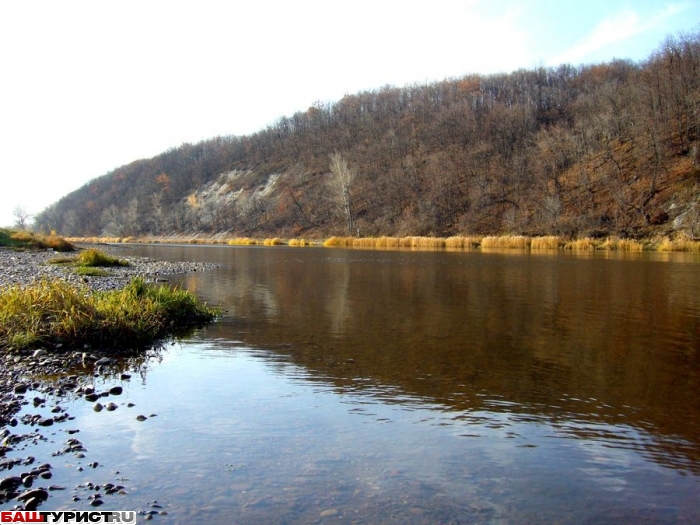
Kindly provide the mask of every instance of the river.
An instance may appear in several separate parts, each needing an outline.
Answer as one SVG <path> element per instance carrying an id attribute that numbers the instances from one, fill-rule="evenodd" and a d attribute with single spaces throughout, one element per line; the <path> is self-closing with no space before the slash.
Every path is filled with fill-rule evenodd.
<path id="1" fill-rule="evenodd" d="M 178 277 L 172 280 L 225 311 L 221 320 L 174 343 L 133 367 L 131 381 L 95 377 L 96 383 L 123 385 L 119 410 L 97 413 L 81 398 L 68 407 L 90 460 L 99 459 L 99 467 L 78 470 L 80 458 L 57 456 L 56 479 L 69 486 L 120 476 L 126 493 L 107 500 L 104 510 L 158 509 L 161 523 L 416 523 L 699 523 L 700 517 L 700 258 L 698 254 L 354 250 L 306 247 L 144 246 L 120 252 L 164 259 L 217 262 L 222 268 Z M 53 494 L 46 506 L 49 510 L 90 507 L 72 491 Z M 65 440 L 56 428 L 54 442 Z"/>

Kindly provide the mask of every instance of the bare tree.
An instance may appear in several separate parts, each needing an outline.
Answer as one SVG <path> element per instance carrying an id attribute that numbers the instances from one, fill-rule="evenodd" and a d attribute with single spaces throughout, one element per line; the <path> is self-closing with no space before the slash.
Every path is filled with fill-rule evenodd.
<path id="1" fill-rule="evenodd" d="M 15 207 L 13 211 L 13 215 L 15 219 L 15 225 L 18 229 L 23 230 L 27 229 L 28 223 L 32 215 L 22 206 L 20 205 Z"/>
<path id="2" fill-rule="evenodd" d="M 338 153 L 336 152 L 331 155 L 330 169 L 331 173 L 330 184 L 337 193 L 339 199 L 344 211 L 348 233 L 353 235 L 354 224 L 352 214 L 352 205 L 350 193 L 350 189 L 355 176 L 355 174 L 349 167 L 347 161 Z"/>

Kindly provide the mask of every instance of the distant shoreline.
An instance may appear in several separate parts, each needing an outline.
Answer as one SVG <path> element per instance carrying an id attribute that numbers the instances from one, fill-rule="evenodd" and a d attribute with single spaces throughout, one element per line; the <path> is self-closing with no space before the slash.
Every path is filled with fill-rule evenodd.
<path id="1" fill-rule="evenodd" d="M 589 237 L 574 239 L 568 239 L 562 236 L 533 236 L 513 235 L 491 236 L 458 236 L 444 237 L 414 236 L 394 237 L 388 236 L 366 237 L 350 237 L 334 236 L 323 239 L 293 238 L 265 238 L 192 235 L 188 236 L 107 237 L 67 238 L 72 243 L 132 244 L 173 244 L 218 245 L 305 246 L 323 246 L 327 247 L 403 249 L 407 248 L 424 249 L 452 249 L 469 250 L 492 249 L 542 250 L 603 251 L 617 251 L 700 252 L 700 241 L 684 237 L 670 238 L 666 236 L 641 240 L 620 238 L 612 236 L 597 238 Z"/>

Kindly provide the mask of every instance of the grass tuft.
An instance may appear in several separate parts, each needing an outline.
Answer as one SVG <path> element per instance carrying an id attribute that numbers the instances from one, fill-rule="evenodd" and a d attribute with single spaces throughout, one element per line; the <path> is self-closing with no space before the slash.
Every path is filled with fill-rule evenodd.
<path id="1" fill-rule="evenodd" d="M 125 266 L 129 266 L 128 262 L 109 255 L 96 248 L 91 248 L 80 252 L 77 258 L 77 265 L 85 267 L 104 267 Z"/>
<path id="2" fill-rule="evenodd" d="M 79 253 L 77 257 L 56 257 L 49 260 L 49 264 L 67 265 L 76 267 L 76 272 L 82 275 L 97 275 L 97 273 L 89 274 L 85 272 L 87 268 L 109 267 L 124 266 L 129 266 L 128 262 L 109 255 L 96 248 L 90 248 Z M 84 270 L 78 271 L 81 267 Z"/>
<path id="3" fill-rule="evenodd" d="M 139 348 L 172 335 L 177 331 L 209 322 L 215 318 L 216 311 L 202 304 L 189 292 L 166 286 L 148 286 L 142 278 L 135 278 L 124 289 L 105 292 L 91 292 L 85 288 L 73 285 L 61 280 L 43 280 L 28 286 L 15 285 L 0 289 L 0 348 L 7 350 L 20 350 L 37 347 L 54 347 L 61 342 L 66 348 L 78 348 L 85 344 L 104 349 Z"/>

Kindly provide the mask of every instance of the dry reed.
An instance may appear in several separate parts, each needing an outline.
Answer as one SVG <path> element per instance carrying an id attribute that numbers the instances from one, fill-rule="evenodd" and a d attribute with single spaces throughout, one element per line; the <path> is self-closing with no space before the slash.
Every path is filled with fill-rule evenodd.
<path id="1" fill-rule="evenodd" d="M 597 249 L 597 246 L 601 243 L 594 239 L 587 237 L 570 241 L 565 244 L 564 248 L 568 250 L 581 251 L 592 251 Z"/>
<path id="2" fill-rule="evenodd" d="M 477 248 L 481 245 L 482 237 L 462 236 L 453 236 L 445 239 L 445 246 L 449 248 L 459 248 L 463 249 L 470 248 Z"/>
<path id="3" fill-rule="evenodd" d="M 290 246 L 308 246 L 312 243 L 306 239 L 302 238 L 293 238 L 289 240 L 287 244 Z"/>
<path id="4" fill-rule="evenodd" d="M 597 250 L 637 252 L 647 250 L 653 250 L 665 252 L 700 252 L 700 242 L 687 237 L 679 237 L 672 239 L 665 237 L 640 241 L 612 236 L 605 239 L 595 239 L 587 237 L 566 241 L 559 236 L 545 236 L 529 237 L 521 235 L 504 235 L 502 236 L 456 236 L 446 237 L 413 236 L 395 237 L 389 236 L 367 237 L 349 237 L 333 236 L 326 239 L 321 245 L 328 247 L 391 248 L 438 249 L 469 249 L 480 248 L 489 249 L 554 250 L 558 249 L 592 251 Z M 230 238 L 197 236 L 153 237 L 100 237 L 68 238 L 64 241 L 88 243 L 151 243 L 192 244 L 264 245 L 272 246 L 286 243 L 279 238 L 255 239 L 247 237 Z M 302 238 L 287 241 L 288 246 L 307 246 L 315 243 Z M 49 247 L 57 246 L 62 238 L 49 236 L 43 239 L 48 241 Z"/>
<path id="5" fill-rule="evenodd" d="M 482 238 L 481 247 L 487 249 L 491 248 L 500 249 L 527 249 L 530 244 L 530 240 L 528 237 L 520 235 L 507 235 L 503 236 L 489 236 Z"/>
<path id="6" fill-rule="evenodd" d="M 700 252 L 700 241 L 693 240 L 686 237 L 680 237 L 672 240 L 665 236 L 656 247 L 656 251 L 669 252 Z"/>
<path id="7" fill-rule="evenodd" d="M 238 238 L 233 238 L 228 240 L 227 243 L 229 245 L 253 245 L 257 244 L 257 241 L 253 239 L 246 237 L 242 237 Z"/>
<path id="8" fill-rule="evenodd" d="M 560 237 L 556 236 L 539 236 L 537 237 L 533 237 L 530 242 L 530 248 L 534 250 L 557 250 L 565 244 Z"/>

